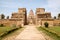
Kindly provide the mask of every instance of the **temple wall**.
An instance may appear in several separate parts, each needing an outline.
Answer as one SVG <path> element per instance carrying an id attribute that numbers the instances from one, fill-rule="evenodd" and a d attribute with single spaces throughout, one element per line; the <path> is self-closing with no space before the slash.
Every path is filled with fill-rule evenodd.
<path id="1" fill-rule="evenodd" d="M 56 19 L 41 19 L 39 22 L 38 20 L 36 24 L 40 26 L 44 26 L 44 23 L 47 22 L 48 22 L 50 27 L 56 26 L 60 26 L 60 20 Z"/>
<path id="2" fill-rule="evenodd" d="M 54 22 L 53 24 L 53 21 L 48 21 L 50 20 L 46 21 L 42 21 L 42 26 L 44 26 L 44 23 L 47 22 L 48 22 L 49 26 L 53 26 Z"/>
<path id="3" fill-rule="evenodd" d="M 11 26 L 16 25 L 16 26 L 20 25 L 23 26 L 25 24 L 21 21 L 23 20 L 17 20 L 5 19 L 0 19 L 0 24 L 3 24 L 5 26 Z"/>
<path id="4" fill-rule="evenodd" d="M 9 24 L 9 20 L 7 19 L 0 19 L 0 24 L 2 24 L 6 26 L 10 25 Z"/>
<path id="5" fill-rule="evenodd" d="M 44 23 L 47 22 L 49 23 L 49 26 L 53 26 L 54 22 L 54 19 L 41 19 L 36 21 L 38 22 L 36 24 L 40 26 L 44 26 Z"/>
<path id="6" fill-rule="evenodd" d="M 60 24 L 60 20 L 55 19 L 54 22 L 54 26 L 59 26 Z"/>

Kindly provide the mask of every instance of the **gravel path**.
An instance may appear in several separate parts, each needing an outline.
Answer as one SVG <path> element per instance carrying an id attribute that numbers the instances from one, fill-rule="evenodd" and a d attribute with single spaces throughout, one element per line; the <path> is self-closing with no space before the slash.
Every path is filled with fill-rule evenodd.
<path id="1" fill-rule="evenodd" d="M 25 29 L 23 29 L 25 30 L 21 32 L 15 39 L 16 40 L 46 40 L 44 36 L 43 34 L 42 36 L 42 32 L 40 32 L 36 29 L 34 25 L 27 25 Z"/>

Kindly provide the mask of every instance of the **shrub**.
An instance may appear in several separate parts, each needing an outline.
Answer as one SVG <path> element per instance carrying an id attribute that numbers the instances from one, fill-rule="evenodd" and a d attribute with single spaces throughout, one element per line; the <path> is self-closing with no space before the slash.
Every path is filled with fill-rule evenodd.
<path id="1" fill-rule="evenodd" d="M 0 27 L 3 27 L 5 25 L 1 24 L 0 23 Z"/>
<path id="2" fill-rule="evenodd" d="M 49 25 L 46 21 L 44 24 L 47 29 Z"/>

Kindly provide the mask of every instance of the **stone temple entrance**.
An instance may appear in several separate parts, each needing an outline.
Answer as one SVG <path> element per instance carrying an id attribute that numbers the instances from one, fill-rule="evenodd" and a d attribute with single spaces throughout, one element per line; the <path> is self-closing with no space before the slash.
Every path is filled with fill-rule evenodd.
<path id="1" fill-rule="evenodd" d="M 33 19 L 32 19 L 27 23 L 30 24 L 32 24 L 30 25 L 34 24 Z"/>
<path id="2" fill-rule="evenodd" d="M 34 21 L 30 20 L 29 24 L 33 24 L 33 22 Z"/>
<path id="3" fill-rule="evenodd" d="M 28 17 L 28 24 L 34 25 L 35 23 L 35 18 L 33 10 L 30 10 Z"/>

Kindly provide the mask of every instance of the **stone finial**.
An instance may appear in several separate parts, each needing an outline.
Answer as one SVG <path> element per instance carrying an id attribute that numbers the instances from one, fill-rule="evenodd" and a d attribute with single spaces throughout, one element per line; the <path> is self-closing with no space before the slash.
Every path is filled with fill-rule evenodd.
<path id="1" fill-rule="evenodd" d="M 34 13 L 32 9 L 31 9 L 29 13 L 29 15 L 34 15 Z"/>

